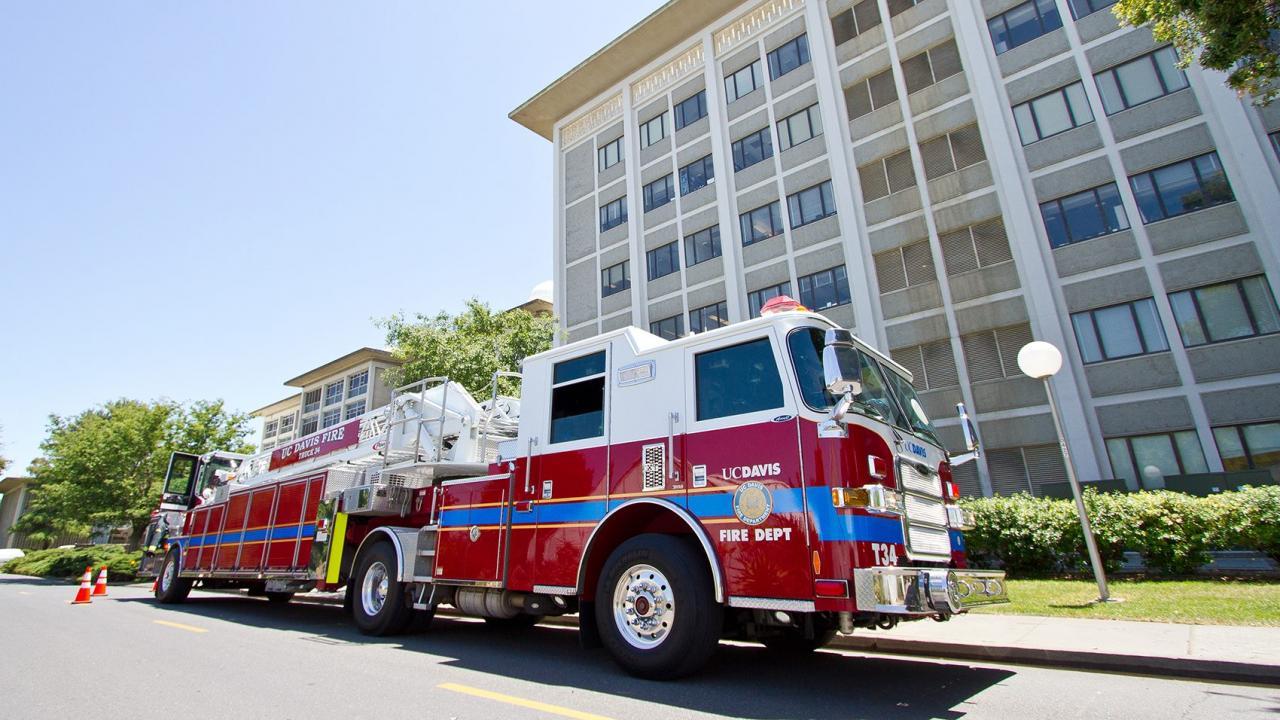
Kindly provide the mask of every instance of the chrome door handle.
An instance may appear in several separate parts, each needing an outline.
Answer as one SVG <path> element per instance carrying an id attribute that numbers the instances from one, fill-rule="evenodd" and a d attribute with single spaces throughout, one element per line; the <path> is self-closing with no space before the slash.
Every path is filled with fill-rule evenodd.
<path id="1" fill-rule="evenodd" d="M 680 416 L 678 412 L 670 412 L 668 420 L 668 446 L 666 455 L 667 465 L 667 475 L 669 479 L 674 480 L 678 479 L 679 472 L 675 469 L 673 457 L 674 453 L 674 434 L 675 424 L 679 422 Z"/>

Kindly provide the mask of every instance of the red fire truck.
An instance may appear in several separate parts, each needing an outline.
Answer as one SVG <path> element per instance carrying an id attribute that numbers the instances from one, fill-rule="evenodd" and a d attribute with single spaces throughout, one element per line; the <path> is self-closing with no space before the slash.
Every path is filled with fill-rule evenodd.
<path id="1" fill-rule="evenodd" d="M 456 382 L 434 377 L 395 391 L 391 404 L 254 457 L 222 452 L 173 456 L 142 571 L 158 574 L 157 600 L 181 602 L 193 586 L 242 588 L 282 601 L 301 591 L 346 589 L 347 605 L 359 630 L 376 636 L 400 632 L 445 604 L 503 627 L 528 626 L 549 615 L 577 613 L 583 643 L 605 646 L 623 668 L 644 677 L 671 678 L 694 672 L 710 657 L 721 637 L 755 640 L 779 651 L 810 651 L 855 628 L 890 629 L 902 620 L 945 619 L 981 604 L 1007 602 L 1003 572 L 968 568 L 962 533 L 973 517 L 957 506 L 951 466 L 977 455 L 971 425 L 959 409 L 969 453 L 949 460 L 912 387 L 910 372 L 818 314 L 793 310 L 670 341 L 631 327 L 559 347 L 524 360 L 520 399 L 497 395 L 480 404 Z"/>

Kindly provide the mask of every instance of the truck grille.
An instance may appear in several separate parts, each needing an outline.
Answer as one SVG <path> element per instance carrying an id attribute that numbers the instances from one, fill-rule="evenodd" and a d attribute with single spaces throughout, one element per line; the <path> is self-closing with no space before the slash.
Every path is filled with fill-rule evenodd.
<path id="1" fill-rule="evenodd" d="M 940 477 L 936 473 L 924 470 L 913 462 L 900 461 L 897 466 L 900 486 L 904 492 L 903 521 L 906 546 L 910 557 L 931 560 L 950 560 L 950 546 L 945 507 L 942 501 L 942 490 Z"/>

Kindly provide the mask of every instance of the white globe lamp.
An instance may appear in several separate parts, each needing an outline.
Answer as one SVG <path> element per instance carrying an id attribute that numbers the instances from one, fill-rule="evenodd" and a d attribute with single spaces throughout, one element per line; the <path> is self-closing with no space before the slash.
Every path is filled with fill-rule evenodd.
<path id="1" fill-rule="evenodd" d="M 1044 379 L 1055 375 L 1062 367 L 1062 356 L 1060 351 L 1053 345 L 1047 342 L 1039 341 L 1034 341 L 1022 347 L 1017 356 L 1017 363 L 1020 369 L 1025 375 L 1037 379 Z"/>

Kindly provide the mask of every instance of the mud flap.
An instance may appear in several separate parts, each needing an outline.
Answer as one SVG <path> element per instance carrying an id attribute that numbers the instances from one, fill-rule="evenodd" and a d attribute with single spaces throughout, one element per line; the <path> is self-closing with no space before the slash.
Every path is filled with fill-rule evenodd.
<path id="1" fill-rule="evenodd" d="M 595 605 L 593 601 L 580 601 L 579 612 L 579 644 L 584 649 L 593 649 L 603 647 L 596 619 Z"/>

